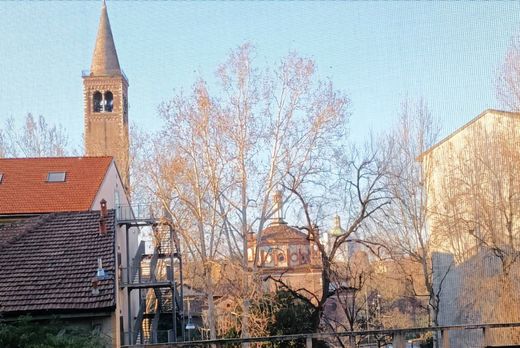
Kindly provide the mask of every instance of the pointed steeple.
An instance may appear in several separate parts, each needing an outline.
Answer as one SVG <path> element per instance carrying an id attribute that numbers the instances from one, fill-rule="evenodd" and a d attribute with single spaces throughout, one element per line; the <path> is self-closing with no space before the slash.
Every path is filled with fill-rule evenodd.
<path id="1" fill-rule="evenodd" d="M 121 71 L 115 46 L 112 34 L 105 1 L 103 0 L 103 2 L 96 41 L 91 67 L 91 74 L 95 76 L 120 75 Z"/>

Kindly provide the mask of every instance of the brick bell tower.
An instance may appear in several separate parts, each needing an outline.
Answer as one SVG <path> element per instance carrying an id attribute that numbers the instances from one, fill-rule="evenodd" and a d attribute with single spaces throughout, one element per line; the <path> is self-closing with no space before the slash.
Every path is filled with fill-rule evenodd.
<path id="1" fill-rule="evenodd" d="M 128 115 L 128 81 L 120 67 L 108 16 L 105 0 L 103 1 L 96 41 L 90 71 L 83 72 L 84 118 L 84 133 L 85 151 L 87 156 L 113 156 L 126 189 L 128 192 L 129 186 L 129 138 Z"/>

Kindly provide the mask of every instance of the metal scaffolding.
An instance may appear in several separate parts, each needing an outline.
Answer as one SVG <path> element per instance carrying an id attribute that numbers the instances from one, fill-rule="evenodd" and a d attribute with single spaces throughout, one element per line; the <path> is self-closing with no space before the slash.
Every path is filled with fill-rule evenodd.
<path id="1" fill-rule="evenodd" d="M 155 218 L 150 205 L 134 205 L 130 206 L 117 206 L 116 211 L 117 224 L 121 227 L 126 226 L 126 247 L 129 251 L 129 232 L 131 228 L 152 228 L 153 246 L 153 252 L 147 251 L 144 239 L 140 242 L 133 258 L 127 251 L 126 267 L 122 271 L 121 287 L 127 291 L 128 307 L 128 323 L 132 323 L 125 337 L 128 344 L 141 344 L 171 342 L 176 342 L 184 337 L 183 282 L 182 259 L 180 245 L 175 231 L 165 218 Z M 131 299 L 134 291 L 138 291 L 138 308 L 133 308 Z"/>

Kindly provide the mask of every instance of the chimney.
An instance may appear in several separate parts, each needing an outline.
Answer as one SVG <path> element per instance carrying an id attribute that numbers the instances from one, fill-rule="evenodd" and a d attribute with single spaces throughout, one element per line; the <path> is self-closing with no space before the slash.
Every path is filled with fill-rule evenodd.
<path id="1" fill-rule="evenodd" d="M 99 221 L 99 231 L 100 235 L 106 235 L 107 233 L 107 229 L 106 222 L 105 218 L 101 217 Z"/>
<path id="2" fill-rule="evenodd" d="M 93 277 L 91 280 L 92 294 L 95 296 L 99 295 L 99 279 L 97 277 Z"/>
<path id="3" fill-rule="evenodd" d="M 99 223 L 99 231 L 100 235 L 106 235 L 107 231 L 106 217 L 108 216 L 107 208 L 106 203 L 107 203 L 105 199 L 102 199 L 100 203 L 101 207 Z"/>
<path id="4" fill-rule="evenodd" d="M 105 199 L 103 199 L 100 201 L 101 209 L 101 217 L 106 218 L 108 214 L 107 207 L 107 203 Z"/>

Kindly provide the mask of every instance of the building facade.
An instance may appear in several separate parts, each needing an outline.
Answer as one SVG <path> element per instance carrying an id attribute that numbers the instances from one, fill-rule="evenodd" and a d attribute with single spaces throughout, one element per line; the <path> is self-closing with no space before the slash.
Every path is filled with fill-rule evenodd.
<path id="1" fill-rule="evenodd" d="M 6 266 L 1 276 L 4 289 L 0 291 L 0 312 L 4 317 L 30 313 L 35 318 L 64 315 L 69 323 L 87 325 L 100 329 L 104 336 L 109 337 L 113 347 L 119 347 L 122 342 L 122 332 L 127 331 L 133 322 L 128 313 L 128 303 L 132 300 L 137 307 L 137 296 L 130 296 L 121 286 L 122 269 L 128 269 L 128 260 L 136 254 L 139 230 L 117 224 L 116 213 L 119 206 L 129 206 L 129 201 L 114 160 L 110 157 L 66 157 L 62 158 L 16 158 L 0 159 L 0 239 L 1 261 L 8 266 L 15 254 L 18 258 L 16 272 Z M 111 278 L 101 281 L 102 289 L 110 289 L 100 295 L 91 294 L 92 287 L 91 280 L 95 276 L 99 257 L 102 261 Z M 101 224 L 105 225 L 106 232 L 100 231 Z M 103 217 L 99 214 L 103 209 L 107 211 Z M 10 293 L 14 288 L 17 295 Z"/>
<path id="2" fill-rule="evenodd" d="M 434 291 L 438 296 L 438 325 L 513 322 L 520 320 L 518 309 L 520 302 L 518 294 L 520 289 L 519 267 L 517 254 L 520 241 L 520 150 L 520 114 L 496 110 L 486 110 L 474 119 L 435 145 L 420 156 L 423 172 L 423 182 L 427 191 L 427 226 L 431 240 Z M 469 347 L 480 346 L 483 342 L 483 335 L 466 332 L 458 332 L 450 336 L 452 346 Z M 518 343 L 520 335 L 517 329 L 506 329 L 492 333 L 493 344 Z"/>
<path id="3" fill-rule="evenodd" d="M 419 157 L 423 170 L 423 182 L 427 190 L 427 224 L 432 240 L 433 251 L 453 254 L 456 262 L 462 262 L 473 256 L 481 246 L 496 247 L 513 246 L 520 235 L 520 225 L 515 217 L 520 216 L 520 205 L 517 198 L 520 193 L 520 183 L 517 179 L 520 174 L 520 155 L 518 148 L 520 141 L 520 114 L 495 110 L 487 110 L 429 149 Z"/>
<path id="4" fill-rule="evenodd" d="M 283 217 L 283 198 L 281 192 L 277 192 L 274 196 L 274 209 L 276 217 L 265 229 L 260 232 L 260 238 L 250 235 L 248 242 L 248 263 L 252 269 L 255 263 L 261 278 L 266 280 L 267 290 L 274 291 L 281 285 L 275 281 L 279 280 L 294 290 L 303 289 L 320 297 L 322 288 L 322 276 L 321 255 L 315 243 L 307 238 L 307 234 L 294 227 L 289 226 Z"/>

